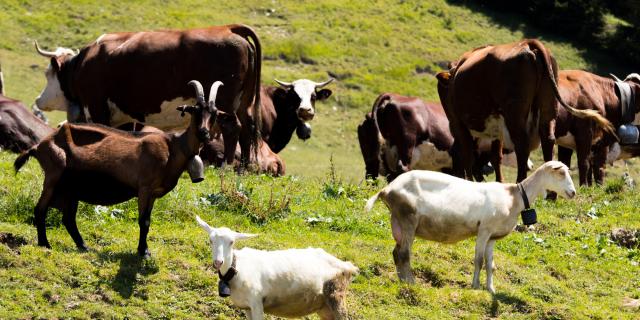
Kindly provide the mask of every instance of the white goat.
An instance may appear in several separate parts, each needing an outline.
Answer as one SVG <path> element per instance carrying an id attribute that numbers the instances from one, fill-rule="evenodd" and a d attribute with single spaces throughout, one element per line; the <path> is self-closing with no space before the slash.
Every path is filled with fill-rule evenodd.
<path id="1" fill-rule="evenodd" d="M 475 251 L 473 288 L 480 288 L 479 277 L 483 262 L 486 262 L 487 281 L 486 286 L 491 293 L 495 292 L 492 280 L 493 252 L 495 241 L 509 234 L 517 224 L 520 213 L 525 207 L 523 198 L 518 185 L 502 183 L 480 183 L 468 181 L 438 172 L 414 170 L 401 175 L 375 195 L 368 200 L 365 209 L 369 212 L 377 199 L 382 199 L 391 211 L 392 234 L 396 244 L 393 255 L 400 281 L 414 283 L 410 265 L 411 246 L 416 235 L 424 239 L 447 243 L 454 243 L 477 235 Z M 551 190 L 566 198 L 574 198 L 576 191 L 567 167 L 559 161 L 551 161 L 542 165 L 521 183 L 526 195 L 531 201 Z"/>
<path id="2" fill-rule="evenodd" d="M 322 249 L 313 248 L 266 251 L 247 248 L 233 250 L 234 241 L 256 236 L 252 234 L 238 233 L 227 228 L 213 228 L 197 216 L 198 224 L 208 233 L 214 262 L 214 266 L 222 278 L 226 278 L 233 266 L 237 274 L 227 281 L 231 292 L 230 297 L 234 305 L 247 310 L 247 317 L 252 320 L 263 319 L 264 312 L 283 317 L 300 317 L 317 312 L 322 319 L 347 319 L 345 301 L 347 287 L 358 270 L 351 262 L 344 262 L 329 254 Z"/>

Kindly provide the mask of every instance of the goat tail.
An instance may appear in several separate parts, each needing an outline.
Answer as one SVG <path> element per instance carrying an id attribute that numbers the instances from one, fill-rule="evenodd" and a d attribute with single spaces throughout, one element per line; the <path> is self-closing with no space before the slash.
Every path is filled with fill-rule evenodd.
<path id="1" fill-rule="evenodd" d="M 14 169 L 16 174 L 17 174 L 23 165 L 28 161 L 30 157 L 35 155 L 35 150 L 34 148 L 30 148 L 30 149 L 22 153 L 18 156 L 14 162 Z"/>
<path id="2" fill-rule="evenodd" d="M 365 207 L 365 211 L 367 212 L 371 211 L 375 203 L 378 199 L 382 191 L 380 191 L 370 198 L 368 199 Z"/>

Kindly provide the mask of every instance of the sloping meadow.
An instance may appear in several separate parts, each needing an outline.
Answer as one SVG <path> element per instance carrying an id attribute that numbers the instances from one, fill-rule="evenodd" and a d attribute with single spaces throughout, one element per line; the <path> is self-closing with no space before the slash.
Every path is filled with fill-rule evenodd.
<path id="1" fill-rule="evenodd" d="M 391 254 L 393 246 L 387 209 L 379 203 L 370 214 L 362 210 L 366 199 L 379 189 L 383 183 L 349 184 L 329 170 L 325 179 L 297 177 L 238 176 L 230 171 L 207 168 L 205 182 L 193 185 L 185 174 L 174 190 L 155 203 L 149 240 L 152 259 L 140 261 L 135 252 L 138 234 L 136 201 L 131 201 L 111 207 L 81 205 L 78 214 L 79 228 L 90 248 L 88 253 L 78 252 L 61 222 L 61 213 L 51 209 L 47 222 L 52 251 L 37 247 L 32 211 L 41 189 L 42 173 L 36 161 L 31 161 L 16 177 L 12 168 L 13 154 L 0 153 L 0 307 L 0 318 L 123 318 L 242 318 L 243 314 L 217 295 L 217 280 L 205 234 L 197 225 L 194 216 L 198 214 L 215 226 L 227 226 L 239 231 L 261 235 L 236 245 L 265 249 L 321 247 L 340 258 L 354 262 L 362 270 L 352 284 L 348 304 L 354 319 L 396 319 L 480 317 L 565 318 L 636 318 L 637 310 L 623 307 L 626 298 L 640 298 L 640 250 L 633 234 L 622 241 L 610 235 L 619 226 L 631 231 L 640 229 L 637 191 L 621 180 L 614 180 L 604 188 L 582 188 L 574 201 L 536 202 L 540 220 L 533 230 L 520 230 L 497 242 L 495 283 L 497 294 L 492 297 L 487 291 L 470 289 L 473 268 L 473 240 L 447 246 L 418 239 L 415 243 L 412 264 L 418 280 L 416 285 L 409 286 L 398 283 Z"/>

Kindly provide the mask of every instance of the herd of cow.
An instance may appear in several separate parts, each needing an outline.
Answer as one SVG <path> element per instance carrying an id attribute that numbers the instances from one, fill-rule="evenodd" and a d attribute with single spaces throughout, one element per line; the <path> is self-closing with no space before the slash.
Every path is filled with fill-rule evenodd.
<path id="1" fill-rule="evenodd" d="M 36 106 L 43 111 L 59 110 L 67 113 L 67 122 L 53 129 L 27 110 L 21 102 L 5 97 L 0 70 L 0 147 L 21 153 L 14 165 L 18 171 L 30 157 L 36 157 L 45 173 L 44 188 L 34 212 L 39 245 L 50 246 L 46 236 L 45 219 L 49 206 L 63 211 L 63 222 L 79 249 L 87 249 L 74 221 L 79 201 L 109 205 L 138 197 L 140 236 L 138 254 L 149 255 L 146 240 L 154 201 L 173 189 L 183 171 L 197 167 L 201 160 L 217 166 L 230 165 L 277 175 L 285 175 L 285 164 L 278 154 L 289 142 L 294 132 L 302 140 L 310 138 L 315 101 L 328 99 L 333 92 L 325 88 L 333 79 L 318 83 L 304 79 L 288 82 L 276 80 L 278 86 L 261 86 L 261 41 L 252 29 L 242 24 L 198 29 L 104 34 L 79 51 L 63 48 L 46 52 L 35 43 L 38 54 L 51 60 L 45 73 L 48 84 L 36 100 Z M 529 153 L 541 145 L 545 161 L 551 161 L 556 143 L 560 160 L 568 166 L 573 149 L 577 152 L 580 184 L 603 183 L 605 163 L 638 155 L 638 129 L 633 124 L 640 107 L 640 99 L 634 99 L 640 88 L 640 74 L 631 74 L 623 80 L 606 78 L 582 71 L 560 71 L 551 52 L 538 40 L 525 40 L 515 43 L 475 48 L 449 64 L 449 70 L 437 73 L 437 87 L 441 104 L 389 92 L 379 95 L 357 131 L 368 178 L 384 176 L 390 181 L 412 169 L 439 171 L 467 179 L 482 181 L 487 161 L 495 169 L 496 180 L 502 182 L 501 163 L 515 154 L 518 182 L 524 181 L 530 168 Z M 552 162 L 538 170 L 537 177 L 519 184 L 520 192 L 511 185 L 495 191 L 509 197 L 521 193 L 525 202 L 506 202 L 498 196 L 488 199 L 504 207 L 505 220 L 499 223 L 500 235 L 485 234 L 489 253 L 496 239 L 512 231 L 519 208 L 528 207 L 526 185 L 548 185 L 570 198 L 576 194 L 565 166 Z M 392 210 L 393 233 L 398 245 L 393 255 L 397 265 L 408 257 L 404 234 L 414 227 L 403 225 L 401 213 L 394 217 L 393 192 L 406 195 L 399 182 L 378 193 Z M 484 230 L 493 230 L 497 224 L 479 216 L 476 227 L 459 230 L 459 239 Z M 438 175 L 426 176 L 419 179 L 434 179 L 472 190 L 480 189 Z M 209 234 L 214 230 L 198 220 Z M 404 267 L 400 277 L 411 278 Z M 367 204 L 370 209 L 378 194 Z M 204 88 L 210 88 L 208 100 Z M 552 175 L 556 180 L 542 179 Z"/>

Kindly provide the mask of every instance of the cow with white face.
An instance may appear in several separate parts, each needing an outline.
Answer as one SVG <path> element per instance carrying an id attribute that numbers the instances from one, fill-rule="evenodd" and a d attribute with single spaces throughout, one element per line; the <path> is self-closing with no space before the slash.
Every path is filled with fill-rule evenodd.
<path id="1" fill-rule="evenodd" d="M 174 110 L 181 105 L 192 105 L 196 101 L 193 92 L 186 84 L 195 79 L 207 88 L 218 80 L 225 84 L 218 97 L 220 113 L 217 119 L 218 128 L 231 146 L 225 153 L 225 159 L 228 164 L 233 163 L 236 143 L 241 145 L 242 166 L 249 164 L 251 147 L 258 151 L 259 124 L 249 114 L 259 115 L 260 100 L 261 48 L 259 38 L 249 26 L 235 24 L 196 29 L 109 33 L 100 36 L 93 42 L 78 51 L 62 48 L 52 51 L 44 51 L 36 44 L 37 53 L 51 60 L 46 73 L 47 85 L 35 102 L 40 109 L 66 111 L 70 122 L 88 121 L 114 127 L 135 123 L 156 127 L 165 131 L 184 129 L 189 125 L 189 116 L 183 117 Z"/>
<path id="2" fill-rule="evenodd" d="M 322 89 L 335 80 L 331 78 L 326 81 L 318 83 L 307 79 L 300 79 L 289 83 L 274 79 L 279 85 L 278 87 L 270 86 L 262 86 L 261 89 L 261 118 L 262 122 L 261 130 L 262 138 L 266 141 L 273 152 L 278 153 L 287 145 L 295 131 L 298 138 L 305 140 L 311 137 L 311 127 L 307 122 L 313 119 L 315 115 L 315 102 L 320 100 L 325 100 L 331 96 L 332 92 L 330 89 Z"/>

